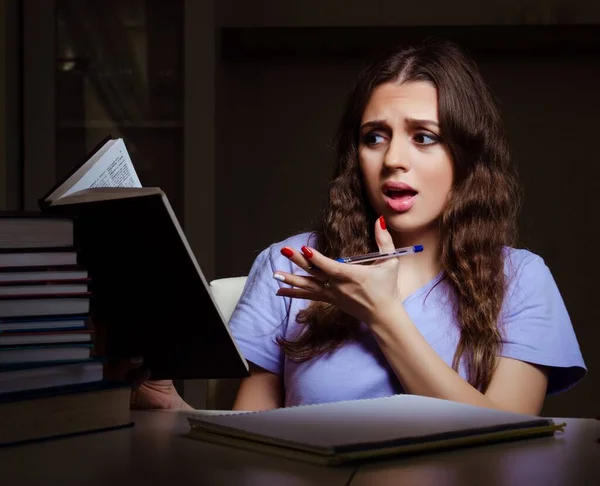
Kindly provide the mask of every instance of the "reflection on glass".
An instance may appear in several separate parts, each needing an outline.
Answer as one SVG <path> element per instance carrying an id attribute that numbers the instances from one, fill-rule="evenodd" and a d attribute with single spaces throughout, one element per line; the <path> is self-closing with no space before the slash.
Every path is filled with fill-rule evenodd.
<path id="1" fill-rule="evenodd" d="M 105 137 L 123 137 L 144 186 L 160 186 L 167 194 L 178 215 L 182 220 L 183 96 L 183 0 L 57 0 L 56 94 L 57 106 L 57 177 L 62 177 Z"/>

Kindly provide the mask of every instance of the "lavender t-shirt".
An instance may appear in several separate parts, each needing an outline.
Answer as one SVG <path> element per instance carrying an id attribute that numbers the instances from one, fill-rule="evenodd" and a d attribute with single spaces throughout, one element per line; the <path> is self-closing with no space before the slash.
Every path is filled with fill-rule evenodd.
<path id="1" fill-rule="evenodd" d="M 260 367 L 283 376 L 285 395 L 284 405 L 288 406 L 387 396 L 404 392 L 401 385 L 365 324 L 359 340 L 345 344 L 335 352 L 301 363 L 288 360 L 274 339 L 280 334 L 291 340 L 303 329 L 296 321 L 297 313 L 309 304 L 308 300 L 276 296 L 277 289 L 284 284 L 272 278 L 276 270 L 305 275 L 307 274 L 280 253 L 281 247 L 288 246 L 299 250 L 302 245 L 315 244 L 311 233 L 304 233 L 272 245 L 260 253 L 251 268 L 245 288 L 230 321 L 232 333 L 246 359 Z M 572 386 L 584 376 L 586 369 L 570 319 L 554 279 L 542 258 L 526 250 L 506 248 L 505 269 L 509 284 L 501 315 L 504 333 L 504 343 L 499 355 L 549 367 L 548 394 L 558 393 Z M 452 293 L 448 284 L 442 281 L 440 275 L 407 297 L 403 303 L 412 321 L 432 348 L 450 367 L 458 343 L 459 327 L 452 309 Z M 466 374 L 464 366 L 459 366 L 459 374 L 465 379 Z"/>

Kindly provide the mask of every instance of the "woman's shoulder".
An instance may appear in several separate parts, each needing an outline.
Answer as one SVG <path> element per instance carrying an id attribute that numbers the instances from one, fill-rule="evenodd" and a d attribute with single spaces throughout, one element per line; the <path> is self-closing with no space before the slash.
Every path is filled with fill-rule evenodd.
<path id="1" fill-rule="evenodd" d="M 506 276 L 510 279 L 512 279 L 547 271 L 548 269 L 543 258 L 539 255 L 527 249 L 510 247 L 504 247 L 504 268 Z"/>
<path id="2" fill-rule="evenodd" d="M 502 356 L 520 360 L 548 367 L 549 371 L 548 393 L 553 394 L 571 387 L 585 375 L 586 369 L 572 324 L 562 296 L 549 268 L 542 257 L 528 250 L 522 249 L 506 248 L 505 266 L 509 277 L 507 292 L 502 313 L 504 338 Z"/>
<path id="3" fill-rule="evenodd" d="M 551 270 L 547 264 L 543 257 L 527 249 L 507 247 L 505 248 L 504 269 L 507 282 L 507 297 L 511 300 L 522 298 L 526 300 L 531 299 L 534 295 L 543 298 L 558 291 L 557 285 Z"/>

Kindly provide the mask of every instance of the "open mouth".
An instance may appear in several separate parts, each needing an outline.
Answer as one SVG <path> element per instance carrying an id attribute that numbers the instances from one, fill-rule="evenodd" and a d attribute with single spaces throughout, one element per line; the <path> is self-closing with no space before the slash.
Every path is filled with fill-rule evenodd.
<path id="1" fill-rule="evenodd" d="M 415 198 L 418 193 L 416 190 L 403 187 L 388 187 L 390 186 L 384 188 L 384 198 L 387 206 L 393 211 L 399 213 L 403 213 L 411 209 L 415 202 Z"/>
<path id="2" fill-rule="evenodd" d="M 383 192 L 388 198 L 393 200 L 410 198 L 416 195 L 418 191 L 403 189 L 388 189 Z"/>

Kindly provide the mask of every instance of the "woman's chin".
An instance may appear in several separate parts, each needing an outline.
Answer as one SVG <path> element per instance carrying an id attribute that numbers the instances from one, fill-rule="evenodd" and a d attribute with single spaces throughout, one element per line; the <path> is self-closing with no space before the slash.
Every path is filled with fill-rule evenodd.
<path id="1" fill-rule="evenodd" d="M 435 221 L 423 220 L 423 218 L 412 217 L 407 213 L 398 215 L 398 214 L 385 217 L 387 229 L 393 234 L 395 233 L 399 235 L 424 235 L 433 231 L 437 231 L 437 225 Z"/>

